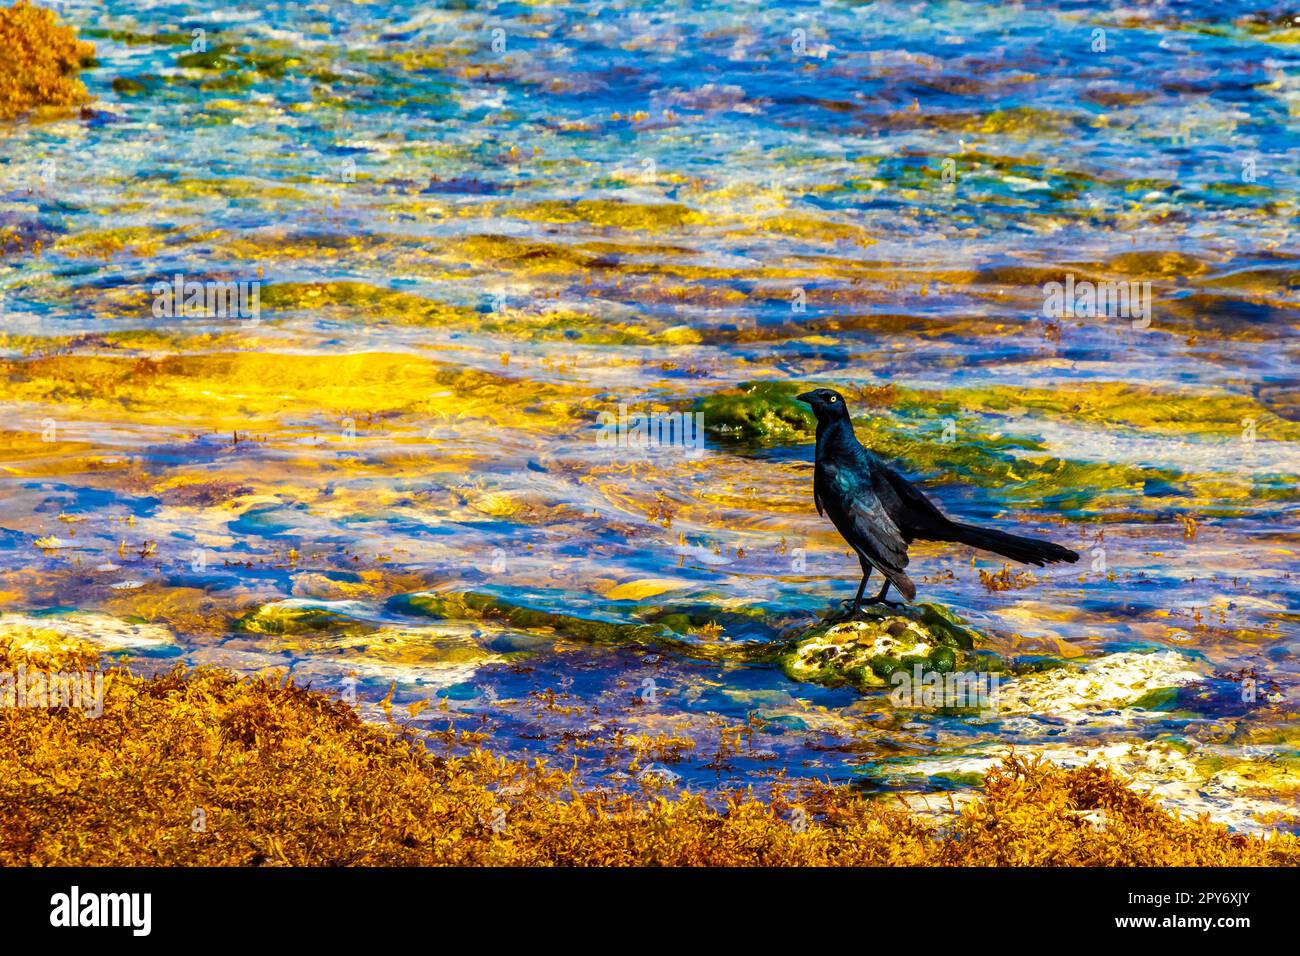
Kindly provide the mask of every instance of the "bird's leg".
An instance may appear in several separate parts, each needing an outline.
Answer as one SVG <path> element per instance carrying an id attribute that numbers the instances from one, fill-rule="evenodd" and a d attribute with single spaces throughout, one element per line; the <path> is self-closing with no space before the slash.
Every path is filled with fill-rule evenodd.
<path id="1" fill-rule="evenodd" d="M 868 580 L 873 569 L 871 565 L 860 558 L 860 562 L 863 570 L 863 576 L 854 598 L 851 602 L 847 600 L 843 602 L 847 610 L 845 617 L 846 619 L 851 618 L 859 612 L 862 604 L 862 597 Z"/>
<path id="2" fill-rule="evenodd" d="M 891 585 L 890 581 L 886 579 L 883 586 L 878 594 L 867 601 L 867 605 L 874 605 L 881 604 L 895 608 L 903 606 L 902 602 L 887 601 L 885 597 Z"/>

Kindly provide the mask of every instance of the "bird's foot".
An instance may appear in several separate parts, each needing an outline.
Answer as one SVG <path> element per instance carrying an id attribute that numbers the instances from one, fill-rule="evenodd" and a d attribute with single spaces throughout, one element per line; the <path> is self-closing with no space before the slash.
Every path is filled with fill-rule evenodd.
<path id="1" fill-rule="evenodd" d="M 825 620 L 836 622 L 844 622 L 854 619 L 861 614 L 863 609 L 862 602 L 853 601 L 849 598 L 841 602 L 844 608 L 843 612 L 828 616 Z"/>
<path id="2" fill-rule="evenodd" d="M 864 604 L 870 606 L 885 606 L 894 609 L 900 609 L 906 606 L 904 602 L 893 601 L 883 598 L 872 598 L 865 601 Z"/>

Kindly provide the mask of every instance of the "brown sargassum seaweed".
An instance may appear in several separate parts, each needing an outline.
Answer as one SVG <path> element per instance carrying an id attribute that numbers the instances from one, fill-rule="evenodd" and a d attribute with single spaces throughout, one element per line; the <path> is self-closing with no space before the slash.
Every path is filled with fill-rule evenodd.
<path id="1" fill-rule="evenodd" d="M 0 59 L 0 121 L 13 119 L 34 108 L 71 108 L 87 103 L 90 98 L 78 75 L 80 68 L 94 57 L 94 45 L 77 40 L 74 29 L 58 22 L 53 12 L 33 6 L 23 0 L 7 8 L 0 7 L 0 49 L 4 54 Z"/>
<path id="2" fill-rule="evenodd" d="M 986 777 L 981 796 L 944 823 L 841 787 L 779 788 L 766 800 L 736 794 L 718 804 L 690 794 L 578 792 L 564 770 L 505 760 L 455 735 L 419 733 L 398 723 L 368 724 L 343 702 L 275 677 L 240 678 L 219 668 L 178 668 L 145 678 L 118 667 L 107 670 L 103 715 L 93 719 L 71 709 L 0 708 L 0 865 L 937 865 L 1132 866 L 1296 864 L 1300 859 L 1300 840 L 1280 833 L 1268 840 L 1235 833 L 1209 820 L 1177 817 L 1099 766 L 1068 769 L 1011 753 Z M 100 665 L 96 651 L 71 645 L 46 649 L 0 644 L 0 672 L 27 668 L 66 672 Z"/>

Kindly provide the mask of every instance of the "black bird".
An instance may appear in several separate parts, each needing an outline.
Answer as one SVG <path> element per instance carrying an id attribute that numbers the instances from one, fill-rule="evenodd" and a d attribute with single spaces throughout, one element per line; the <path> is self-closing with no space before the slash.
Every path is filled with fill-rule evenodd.
<path id="1" fill-rule="evenodd" d="M 915 599 L 916 587 L 905 571 L 910 543 L 915 539 L 961 543 L 998 554 L 1018 562 L 1038 566 L 1059 562 L 1077 562 L 1078 553 L 1051 542 L 955 522 L 947 517 L 918 489 L 857 440 L 844 399 L 833 390 L 821 388 L 796 396 L 811 407 L 817 419 L 814 483 L 814 499 L 819 514 L 828 515 L 836 528 L 857 554 L 864 574 L 849 612 L 850 617 L 859 611 L 866 583 L 874 568 L 886 578 L 878 595 L 866 603 L 883 603 L 891 584 L 909 600 Z"/>

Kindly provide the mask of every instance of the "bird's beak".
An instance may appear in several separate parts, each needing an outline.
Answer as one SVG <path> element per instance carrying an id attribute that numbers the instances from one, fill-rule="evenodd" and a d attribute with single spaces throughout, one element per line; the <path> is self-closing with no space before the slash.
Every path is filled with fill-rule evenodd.
<path id="1" fill-rule="evenodd" d="M 796 400 L 809 405 L 814 405 L 817 400 L 817 396 L 812 392 L 808 392 L 796 396 Z"/>

